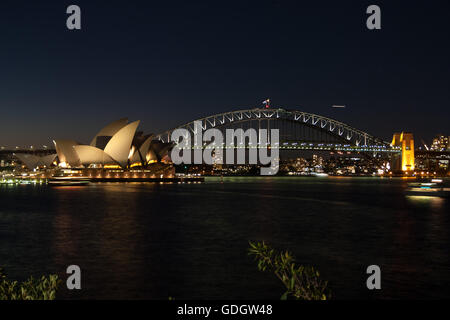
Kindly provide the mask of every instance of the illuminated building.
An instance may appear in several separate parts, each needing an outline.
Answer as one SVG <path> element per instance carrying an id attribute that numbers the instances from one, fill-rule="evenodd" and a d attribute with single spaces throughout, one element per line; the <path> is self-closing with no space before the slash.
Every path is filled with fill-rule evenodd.
<path id="1" fill-rule="evenodd" d="M 404 172 L 412 171 L 415 169 L 414 150 L 414 142 L 413 133 L 403 132 L 401 133 L 395 133 L 391 145 L 394 147 L 401 147 L 401 162 L 398 161 L 398 159 L 394 161 L 393 168 L 398 170 L 399 169 Z"/>
<path id="2" fill-rule="evenodd" d="M 439 135 L 438 136 L 434 138 L 430 148 L 431 151 L 450 151 L 450 141 L 449 136 Z"/>
<path id="3" fill-rule="evenodd" d="M 58 139 L 54 141 L 59 160 L 59 166 L 65 168 L 96 168 L 113 169 L 141 167 L 145 167 L 149 164 L 157 162 L 166 162 L 170 160 L 168 154 L 171 144 L 161 142 L 154 140 L 152 135 L 144 135 L 140 132 L 136 132 L 140 121 L 128 123 L 128 118 L 123 118 L 109 124 L 105 127 L 94 137 L 89 145 L 80 144 L 73 140 L 66 140 Z"/>
<path id="4" fill-rule="evenodd" d="M 40 156 L 31 154 L 15 154 L 16 157 L 29 169 L 34 169 L 37 167 L 47 167 L 47 168 L 51 166 L 56 157 L 56 154 L 52 154 L 44 156 Z"/>

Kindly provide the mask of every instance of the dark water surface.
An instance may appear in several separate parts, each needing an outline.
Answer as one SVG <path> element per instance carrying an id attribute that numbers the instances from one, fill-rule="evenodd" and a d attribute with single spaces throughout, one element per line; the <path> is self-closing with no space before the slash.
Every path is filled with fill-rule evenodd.
<path id="1" fill-rule="evenodd" d="M 0 185 L 0 265 L 5 268 L 10 278 L 22 280 L 32 274 L 57 273 L 66 280 L 65 268 L 74 263 L 82 268 L 82 290 L 77 292 L 61 289 L 58 298 L 123 298 L 127 299 L 242 298 L 279 298 L 284 289 L 272 274 L 259 272 L 254 261 L 247 254 L 248 240 L 265 240 L 277 248 L 292 250 L 299 262 L 316 266 L 330 283 L 334 298 L 450 298 L 450 212 L 448 199 L 404 196 L 405 180 L 370 178 L 225 178 L 222 184 L 219 179 L 209 178 L 204 184 L 133 184 L 108 183 L 79 187 L 19 186 Z M 372 264 L 380 265 L 382 273 L 382 290 L 375 292 L 366 289 L 366 267 Z"/>

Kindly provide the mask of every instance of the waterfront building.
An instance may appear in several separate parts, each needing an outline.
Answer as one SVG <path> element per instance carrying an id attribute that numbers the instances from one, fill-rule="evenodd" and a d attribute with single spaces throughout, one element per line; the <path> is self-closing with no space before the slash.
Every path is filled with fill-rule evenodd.
<path id="1" fill-rule="evenodd" d="M 43 156 L 31 154 L 15 154 L 15 155 L 28 169 L 32 170 L 38 167 L 42 167 L 49 168 L 52 164 L 56 158 L 56 154 L 52 154 Z"/>
<path id="2" fill-rule="evenodd" d="M 430 147 L 430 150 L 433 151 L 450 151 L 450 138 L 449 136 L 439 135 L 434 138 Z"/>
<path id="3" fill-rule="evenodd" d="M 161 162 L 167 162 L 170 160 L 168 154 L 171 144 L 153 140 L 153 135 L 145 135 L 137 130 L 140 121 L 136 121 L 129 123 L 127 118 L 122 118 L 107 125 L 96 134 L 89 145 L 80 144 L 73 140 L 56 139 L 54 142 L 59 161 L 59 166 L 63 168 L 80 168 L 78 167 L 88 168 L 122 169 L 126 168 L 145 167 L 152 163 Z"/>

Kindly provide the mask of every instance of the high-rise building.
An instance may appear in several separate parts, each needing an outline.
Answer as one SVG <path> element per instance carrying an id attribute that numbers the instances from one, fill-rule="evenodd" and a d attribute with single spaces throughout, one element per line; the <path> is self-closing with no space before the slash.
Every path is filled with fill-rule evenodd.
<path id="1" fill-rule="evenodd" d="M 435 151 L 450 151 L 450 136 L 438 135 L 433 139 L 431 146 L 430 145 L 430 150 Z"/>

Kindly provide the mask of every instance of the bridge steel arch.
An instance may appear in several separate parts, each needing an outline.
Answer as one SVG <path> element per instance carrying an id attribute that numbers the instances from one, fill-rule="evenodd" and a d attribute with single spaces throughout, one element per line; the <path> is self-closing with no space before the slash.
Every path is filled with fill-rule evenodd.
<path id="1" fill-rule="evenodd" d="M 382 140 L 365 132 L 352 127 L 342 122 L 333 119 L 318 115 L 301 111 L 289 110 L 280 108 L 274 109 L 265 109 L 258 108 L 252 109 L 240 110 L 217 114 L 195 120 L 159 134 L 154 138 L 166 142 L 170 142 L 170 138 L 173 131 L 181 128 L 186 129 L 190 132 L 195 133 L 194 121 L 200 121 L 203 130 L 225 127 L 230 125 L 257 120 L 270 120 L 274 119 L 292 122 L 318 129 L 336 137 L 340 138 L 342 142 L 355 147 L 373 147 L 386 149 L 391 149 L 390 143 Z"/>

